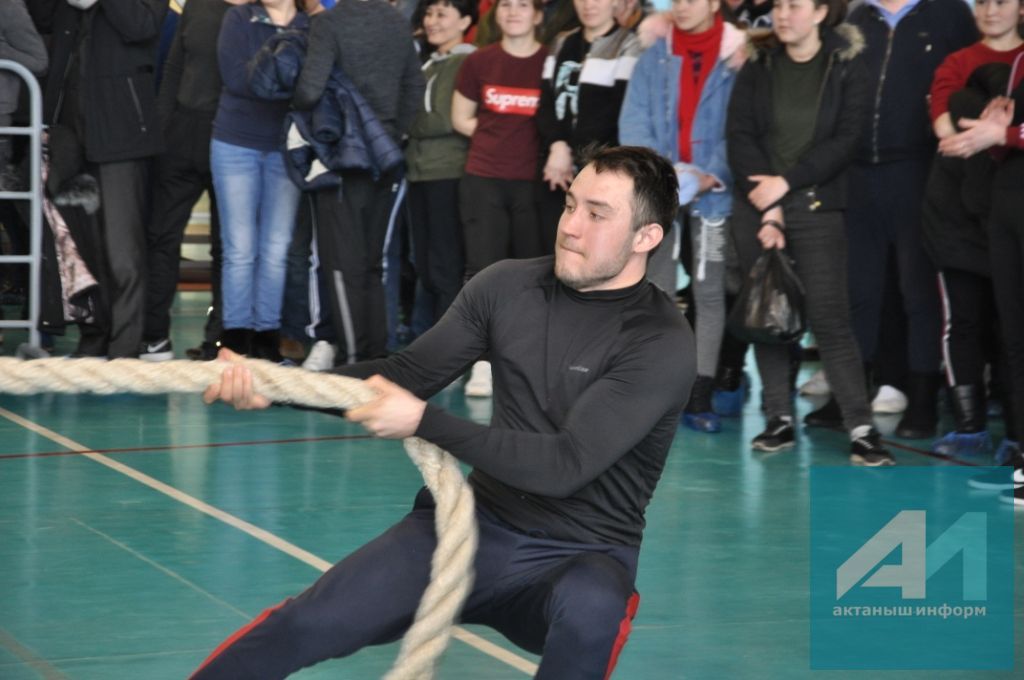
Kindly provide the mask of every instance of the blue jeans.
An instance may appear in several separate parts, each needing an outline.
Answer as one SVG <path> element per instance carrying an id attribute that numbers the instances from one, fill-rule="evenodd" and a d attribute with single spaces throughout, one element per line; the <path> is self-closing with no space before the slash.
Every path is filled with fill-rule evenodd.
<path id="1" fill-rule="evenodd" d="M 220 216 L 223 253 L 222 277 L 223 323 L 225 329 L 246 328 L 258 331 L 273 330 L 280 327 L 288 249 L 293 232 L 300 191 L 287 177 L 281 152 L 265 152 L 212 140 L 211 145 L 211 167 Z"/>

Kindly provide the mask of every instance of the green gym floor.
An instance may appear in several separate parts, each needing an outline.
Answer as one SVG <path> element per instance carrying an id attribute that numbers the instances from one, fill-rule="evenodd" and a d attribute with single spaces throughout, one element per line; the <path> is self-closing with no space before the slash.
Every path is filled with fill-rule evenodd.
<path id="1" fill-rule="evenodd" d="M 382 531 L 405 513 L 422 481 L 397 442 L 375 441 L 339 418 L 284 407 L 256 413 L 204 406 L 198 395 L 90 397 L 43 395 L 27 398 L 0 395 L 0 680 L 59 679 L 184 679 L 220 641 L 260 612 L 310 584 L 325 567 Z M 625 680 L 782 678 L 1024 678 L 1024 522 L 1016 521 L 1016 665 L 1014 671 L 826 672 L 809 669 L 808 573 L 809 473 L 811 466 L 846 466 L 846 437 L 835 432 L 803 431 L 796 450 L 771 456 L 753 453 L 746 443 L 762 426 L 756 387 L 742 418 L 728 419 L 721 435 L 702 435 L 681 428 L 651 507 L 638 580 L 642 606 L 614 677 Z M 536 661 L 487 629 L 470 628 L 457 633 L 440 665 L 439 680 L 527 679 Z M 397 653 L 396 644 L 322 664 L 295 677 L 368 680 L 381 677 Z M 207 294 L 183 293 L 175 306 L 174 344 L 179 356 L 200 337 Z M 488 400 L 465 400 L 458 388 L 448 388 L 436 400 L 456 412 L 484 422 L 491 414 Z M 925 453 L 927 442 L 890 441 L 902 466 L 949 465 Z M 10 355 L 25 335 L 8 330 L 0 352 Z M 57 351 L 74 349 L 71 337 L 58 339 Z M 798 399 L 801 415 L 814 404 Z M 878 421 L 883 431 L 895 422 Z"/>

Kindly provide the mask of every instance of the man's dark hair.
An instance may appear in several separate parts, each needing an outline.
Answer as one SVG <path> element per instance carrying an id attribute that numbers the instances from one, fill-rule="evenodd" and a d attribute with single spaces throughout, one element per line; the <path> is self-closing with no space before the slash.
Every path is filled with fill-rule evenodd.
<path id="1" fill-rule="evenodd" d="M 666 235 L 670 232 L 678 207 L 678 182 L 674 168 L 666 159 L 647 147 L 629 146 L 617 146 L 593 150 L 586 159 L 598 174 L 607 171 L 619 173 L 631 178 L 634 182 L 632 198 L 632 227 L 635 232 L 647 224 L 658 223 Z"/>

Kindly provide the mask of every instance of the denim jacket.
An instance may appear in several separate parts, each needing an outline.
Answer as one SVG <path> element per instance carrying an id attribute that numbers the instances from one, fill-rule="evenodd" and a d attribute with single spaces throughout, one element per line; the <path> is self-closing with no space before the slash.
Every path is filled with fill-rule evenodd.
<path id="1" fill-rule="evenodd" d="M 719 179 L 722 188 L 706 192 L 689 204 L 691 215 L 713 218 L 725 217 L 731 214 L 733 184 L 726 151 L 725 124 L 728 104 L 736 74 L 745 57 L 745 33 L 726 22 L 718 58 L 702 89 L 692 129 L 693 165 Z M 679 126 L 678 117 L 680 76 L 683 58 L 672 54 L 671 32 L 668 37 L 660 39 L 641 55 L 629 84 L 619 118 L 620 143 L 650 147 L 675 163 L 679 161 L 678 142 Z"/>

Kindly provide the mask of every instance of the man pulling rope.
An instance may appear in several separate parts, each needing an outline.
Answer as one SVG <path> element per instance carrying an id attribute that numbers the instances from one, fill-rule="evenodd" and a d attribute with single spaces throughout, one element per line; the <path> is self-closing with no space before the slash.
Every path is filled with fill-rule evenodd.
<path id="1" fill-rule="evenodd" d="M 674 168 L 647 148 L 619 147 L 598 152 L 573 181 L 559 225 L 554 257 L 501 262 L 474 276 L 439 323 L 403 351 L 388 358 L 340 367 L 334 371 L 365 382 L 377 395 L 345 415 L 380 437 L 417 437 L 442 447 L 473 469 L 469 477 L 479 531 L 472 586 L 461 608 L 459 621 L 491 626 L 521 647 L 543 656 L 535 677 L 547 680 L 598 680 L 610 676 L 639 604 L 634 585 L 646 507 L 657 483 L 695 376 L 693 335 L 671 299 L 645 279 L 647 260 L 670 228 L 679 203 Z M 400 638 L 410 626 L 418 602 L 431 577 L 425 558 L 445 538 L 434 522 L 442 512 L 441 500 L 421 491 L 411 512 L 386 532 L 339 562 L 303 593 L 268 612 L 231 637 L 202 664 L 192 678 L 282 678 L 303 667 Z M 489 426 L 460 419 L 423 400 L 444 388 L 482 356 L 491 359 L 494 375 L 494 409 Z M 240 409 L 263 408 L 280 399 L 247 364 L 230 363 L 204 394 L 207 403 L 220 399 Z M 332 378 L 319 373 L 311 382 Z M 222 359 L 238 359 L 225 350 Z"/>

